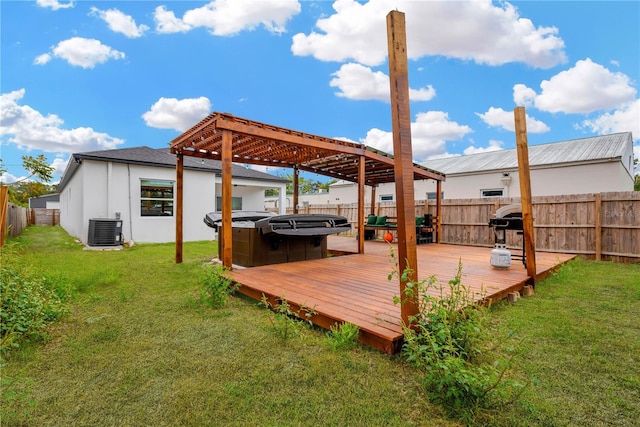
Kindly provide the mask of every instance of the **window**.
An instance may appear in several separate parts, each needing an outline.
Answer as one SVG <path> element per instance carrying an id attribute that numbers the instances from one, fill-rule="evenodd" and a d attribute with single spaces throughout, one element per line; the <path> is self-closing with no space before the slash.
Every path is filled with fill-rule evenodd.
<path id="1" fill-rule="evenodd" d="M 232 210 L 242 210 L 242 197 L 232 197 Z M 222 198 L 223 197 L 220 196 L 216 197 L 216 210 L 221 212 L 222 208 Z"/>
<path id="2" fill-rule="evenodd" d="M 381 195 L 380 197 L 380 201 L 393 201 L 393 195 Z"/>
<path id="3" fill-rule="evenodd" d="M 437 198 L 437 192 L 427 192 L 426 194 L 427 200 L 436 200 Z M 442 192 L 441 197 L 443 200 L 444 198 L 444 192 Z"/>
<path id="4" fill-rule="evenodd" d="M 173 216 L 173 181 L 163 180 L 153 180 L 141 179 L 141 191 L 140 195 L 141 205 L 141 216 L 145 217 L 152 216 Z"/>
<path id="5" fill-rule="evenodd" d="M 499 197 L 503 197 L 504 189 L 482 189 L 481 192 L 481 198 Z"/>

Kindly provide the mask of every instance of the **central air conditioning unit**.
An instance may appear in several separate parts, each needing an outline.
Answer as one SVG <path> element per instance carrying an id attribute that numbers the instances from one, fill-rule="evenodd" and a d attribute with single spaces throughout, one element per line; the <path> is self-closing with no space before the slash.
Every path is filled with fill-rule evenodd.
<path id="1" fill-rule="evenodd" d="M 88 241 L 88 246 L 111 246 L 122 245 L 122 220 L 118 219 L 110 219 L 98 218 L 89 220 Z"/>

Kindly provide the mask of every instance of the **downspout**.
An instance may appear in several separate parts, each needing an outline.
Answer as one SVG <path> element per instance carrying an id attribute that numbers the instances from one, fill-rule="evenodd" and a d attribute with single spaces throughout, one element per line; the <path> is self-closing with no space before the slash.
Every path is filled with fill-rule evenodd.
<path id="1" fill-rule="evenodd" d="M 128 207 L 129 215 L 130 235 L 130 239 L 133 243 L 134 240 L 133 238 L 132 217 L 132 212 L 131 191 L 131 181 L 130 164 L 127 164 L 128 178 Z"/>

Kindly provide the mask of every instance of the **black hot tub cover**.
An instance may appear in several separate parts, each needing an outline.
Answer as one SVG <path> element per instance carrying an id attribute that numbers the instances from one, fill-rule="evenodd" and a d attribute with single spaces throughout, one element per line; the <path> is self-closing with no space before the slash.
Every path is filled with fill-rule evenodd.
<path id="1" fill-rule="evenodd" d="M 347 218 L 342 216 L 326 214 L 294 214 L 292 215 L 278 215 L 265 218 L 256 221 L 255 225 L 263 235 L 272 233 L 280 235 L 295 236 L 324 236 L 349 231 L 351 230 L 351 226 L 348 222 Z"/>

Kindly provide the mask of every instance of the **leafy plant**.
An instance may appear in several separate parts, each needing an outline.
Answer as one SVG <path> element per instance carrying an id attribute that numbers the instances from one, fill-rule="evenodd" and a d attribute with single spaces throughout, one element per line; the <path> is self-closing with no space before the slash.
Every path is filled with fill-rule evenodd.
<path id="1" fill-rule="evenodd" d="M 261 301 L 261 305 L 271 310 L 269 317 L 274 334 L 278 337 L 285 341 L 292 337 L 299 337 L 304 329 L 312 326 L 311 318 L 318 313 L 313 309 L 302 305 L 298 311 L 294 310 L 284 296 L 278 298 L 276 303 L 271 304 L 263 293 Z"/>
<path id="2" fill-rule="evenodd" d="M 430 401 L 444 406 L 448 411 L 469 421 L 478 410 L 495 407 L 518 397 L 525 386 L 504 376 L 513 363 L 513 357 L 488 362 L 483 351 L 488 349 L 490 340 L 487 331 L 487 312 L 481 301 L 462 282 L 462 264 L 459 260 L 457 275 L 444 286 L 439 285 L 435 277 L 413 283 L 408 283 L 405 289 L 405 299 L 414 298 L 418 301 L 418 313 L 410 318 L 410 325 L 403 325 L 405 341 L 402 352 L 409 362 L 424 372 L 423 383 Z M 393 302 L 400 303 L 401 299 L 396 296 Z"/>
<path id="3" fill-rule="evenodd" d="M 337 323 L 331 326 L 330 330 L 327 334 L 328 338 L 328 346 L 334 350 L 349 348 L 353 347 L 357 342 L 359 334 L 359 329 L 357 325 L 347 322 L 343 323 Z"/>
<path id="4" fill-rule="evenodd" d="M 226 304 L 229 296 L 235 292 L 238 288 L 238 283 L 234 284 L 232 280 L 228 276 L 228 270 L 220 264 L 213 266 L 204 266 L 204 272 L 201 279 L 202 287 L 202 300 L 215 309 L 224 307 Z"/>
<path id="5" fill-rule="evenodd" d="M 45 277 L 31 273 L 28 268 L 16 261 L 16 254 L 8 247 L 4 247 L 0 256 L 0 351 L 4 352 L 11 348 L 19 347 L 21 342 L 28 339 L 46 339 L 48 335 L 46 329 L 50 324 L 69 312 L 70 308 L 65 301 L 69 295 L 62 294 L 63 288 L 57 283 L 53 283 Z"/>

